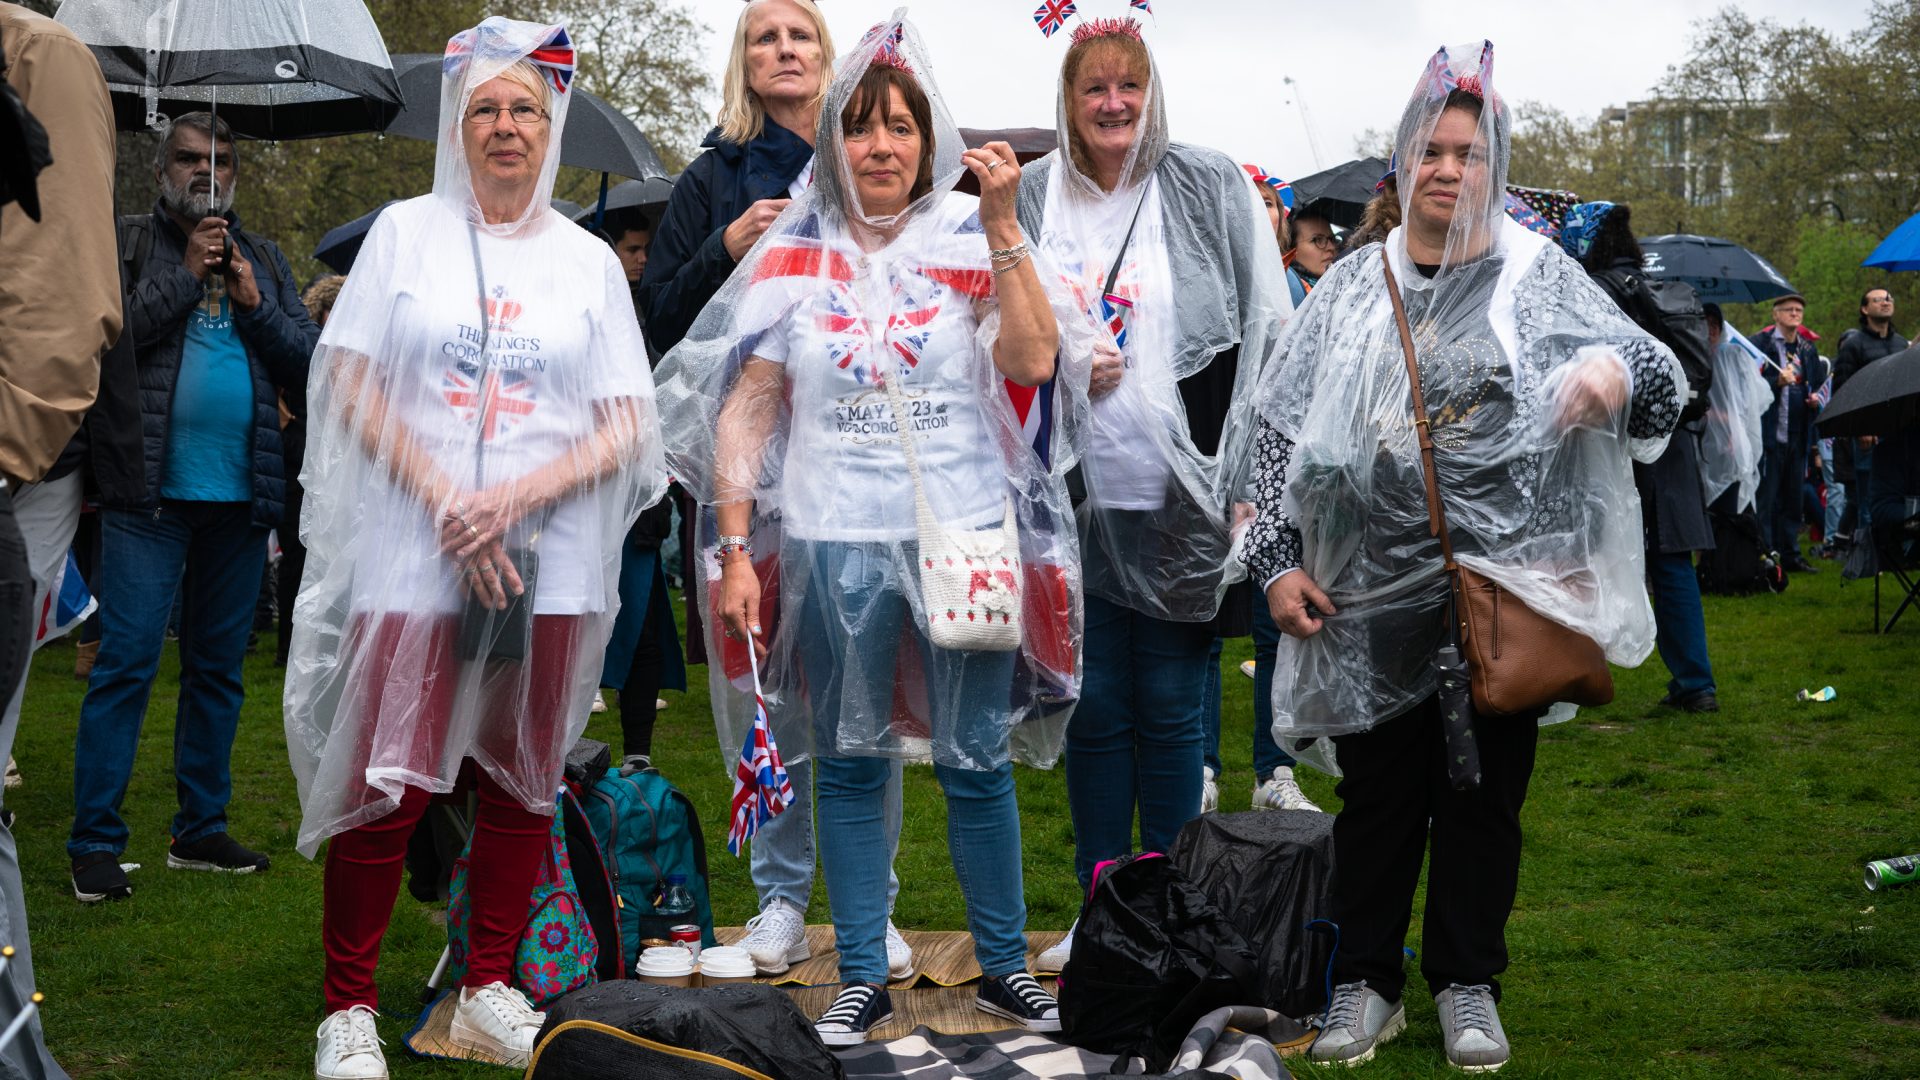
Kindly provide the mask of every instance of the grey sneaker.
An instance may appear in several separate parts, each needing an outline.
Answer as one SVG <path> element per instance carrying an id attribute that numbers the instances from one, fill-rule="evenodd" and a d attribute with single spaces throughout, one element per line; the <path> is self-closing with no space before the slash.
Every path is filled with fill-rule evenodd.
<path id="1" fill-rule="evenodd" d="M 1510 1060 L 1511 1048 L 1499 1018 L 1491 987 L 1487 985 L 1464 986 L 1453 984 L 1435 997 L 1443 1034 L 1446 1056 L 1451 1064 L 1467 1072 L 1495 1072 Z"/>
<path id="2" fill-rule="evenodd" d="M 1405 1027 L 1404 1002 L 1388 1003 L 1381 995 L 1369 988 L 1364 981 L 1337 985 L 1319 1035 L 1309 1049 L 1310 1060 L 1319 1063 L 1335 1063 L 1352 1066 L 1371 1060 L 1378 1046 L 1400 1033 Z"/>

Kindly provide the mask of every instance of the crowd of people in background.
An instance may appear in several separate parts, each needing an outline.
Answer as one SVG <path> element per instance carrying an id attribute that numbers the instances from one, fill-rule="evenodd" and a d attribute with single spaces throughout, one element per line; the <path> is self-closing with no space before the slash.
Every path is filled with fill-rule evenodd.
<path id="1" fill-rule="evenodd" d="M 0 586 L 1 758 L 21 716 L 28 624 L 71 552 L 97 599 L 73 764 L 72 893 L 82 904 L 132 897 L 124 803 L 165 642 L 179 640 L 169 869 L 253 874 L 271 862 L 229 831 L 232 753 L 262 590 L 273 597 L 303 855 L 324 857 L 325 1022 L 318 1031 L 316 1077 L 384 1078 L 373 975 L 409 837 L 436 793 L 477 791 L 470 921 L 452 1040 L 524 1064 L 541 1021 L 509 970 L 568 750 L 614 690 L 626 768 L 650 768 L 659 695 L 705 664 L 722 751 L 740 746 L 760 695 L 787 759 L 793 806 L 761 823 L 750 844 L 758 909 L 742 942 L 762 976 L 802 963 L 816 862 L 828 889 L 843 986 L 815 1027 L 829 1045 L 856 1045 L 894 1015 L 887 984 L 914 977 L 914 955 L 893 922 L 906 759 L 934 763 L 987 1010 L 1040 1033 L 1060 1030 L 1059 1004 L 1029 969 L 1015 762 L 1064 763 L 1078 888 L 1130 850 L 1166 850 L 1194 816 L 1224 808 L 1221 746 L 1250 720 L 1223 714 L 1223 645 L 1252 637 L 1252 809 L 1317 812 L 1295 768 L 1339 762 L 1336 986 L 1312 1058 L 1358 1064 L 1405 1026 L 1403 942 L 1429 851 L 1422 968 L 1454 1065 L 1498 1069 L 1512 1053 L 1497 1010 L 1538 728 L 1559 710 L 1480 730 L 1477 786 L 1449 785 L 1434 654 L 1446 632 L 1444 585 L 1405 401 L 1425 399 L 1443 487 L 1480 509 L 1454 518 L 1451 543 L 1489 566 L 1566 563 L 1529 601 L 1633 663 L 1656 647 L 1671 676 L 1662 706 L 1719 709 L 1695 555 L 1750 504 L 1762 546 L 1791 573 L 1920 531 L 1920 438 L 1823 437 L 1820 411 L 1850 379 L 1906 347 L 1887 288 L 1863 294 L 1858 323 L 1828 338 L 1805 325 L 1806 298 L 1785 294 L 1743 352 L 1712 304 L 1698 311 L 1703 349 L 1766 384 L 1753 477 L 1716 495 L 1702 487 L 1708 402 L 1691 400 L 1674 328 L 1650 293 L 1627 205 L 1580 203 L 1551 241 L 1512 222 L 1504 208 L 1511 116 L 1491 81 L 1491 45 L 1437 55 L 1398 122 L 1395 165 L 1351 230 L 1263 168 L 1173 138 L 1154 54 L 1133 20 L 1091 20 L 1072 35 L 1056 83 L 1057 151 L 1023 164 L 1005 142 L 965 147 L 927 61 L 952 47 L 892 23 L 841 56 L 813 0 L 752 0 L 732 28 L 718 123 L 660 211 L 611 214 L 589 231 L 549 210 L 572 71 L 564 28 L 493 18 L 452 37 L 435 189 L 381 213 L 349 274 L 300 283 L 275 242 L 241 225 L 247 154 L 209 113 L 179 115 L 154 142 L 152 211 L 114 218 L 112 117 L 94 60 L 56 23 L 0 2 L 9 83 L 54 141 L 36 220 L 8 205 L 0 280 Z M 1065 623 L 994 637 L 1019 609 L 1012 570 L 947 585 L 934 556 L 1046 568 L 1078 599 Z M 7 975 L 24 995 L 34 986 L 16 854 L 0 820 L 0 934 L 22 950 Z M 35 1024 L 5 1053 L 30 1076 L 61 1076 Z M 1641 536 L 1603 527 L 1615 496 L 1639 503 Z M 673 584 L 685 589 L 687 641 L 675 630 Z M 1071 961 L 1073 929 L 1038 966 Z"/>

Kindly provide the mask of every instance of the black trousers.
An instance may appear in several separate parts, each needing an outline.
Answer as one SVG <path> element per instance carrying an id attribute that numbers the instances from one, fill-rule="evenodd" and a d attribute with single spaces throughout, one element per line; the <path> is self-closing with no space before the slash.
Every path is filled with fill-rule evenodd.
<path id="1" fill-rule="evenodd" d="M 1483 775 L 1480 789 L 1457 793 L 1448 784 L 1437 698 L 1429 698 L 1407 713 L 1363 733 L 1336 737 L 1337 759 L 1344 775 L 1336 790 L 1345 803 L 1334 824 L 1335 858 L 1334 911 L 1341 933 L 1335 968 L 1336 984 L 1363 980 L 1390 1002 L 1400 999 L 1406 978 L 1402 951 L 1411 919 L 1411 907 L 1423 860 L 1430 862 L 1420 954 L 1422 972 L 1435 995 L 1452 983 L 1490 985 L 1499 999 L 1498 975 L 1509 965 L 1504 930 L 1516 893 L 1522 839 L 1519 816 L 1535 761 L 1538 728 L 1534 718 L 1480 719 L 1476 728 Z"/>

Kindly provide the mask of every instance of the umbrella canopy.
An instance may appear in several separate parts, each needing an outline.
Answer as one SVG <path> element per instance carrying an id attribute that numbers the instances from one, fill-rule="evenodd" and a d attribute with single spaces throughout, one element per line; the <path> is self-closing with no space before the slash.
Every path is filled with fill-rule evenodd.
<path id="1" fill-rule="evenodd" d="M 1920 271 L 1920 214 L 1916 214 L 1893 231 L 1869 256 L 1861 265 L 1893 271 Z"/>
<path id="2" fill-rule="evenodd" d="M 123 130 L 158 129 L 170 116 L 217 107 L 218 115 L 240 136 L 261 139 L 310 138 L 384 129 L 401 107 L 401 94 L 383 39 L 362 0 L 64 0 L 56 17 L 93 51 L 108 85 L 118 126 Z"/>
<path id="3" fill-rule="evenodd" d="M 576 81 L 560 148 L 560 164 L 637 179 L 667 175 L 664 167 L 647 140 L 630 119 L 602 99 L 580 90 Z M 436 53 L 398 54 L 393 60 L 405 106 L 387 129 L 388 133 L 437 143 L 441 87 L 441 55 Z"/>
<path id="4" fill-rule="evenodd" d="M 1345 163 L 1292 182 L 1295 204 L 1303 212 L 1309 208 L 1324 214 L 1331 223 L 1342 228 L 1358 226 L 1367 203 L 1374 197 L 1376 187 L 1390 166 L 1385 159 L 1368 157 Z"/>
<path id="5" fill-rule="evenodd" d="M 1881 436 L 1920 426 L 1920 348 L 1910 348 L 1901 352 L 1867 364 L 1846 381 L 1818 417 L 1820 436 Z"/>
<path id="6" fill-rule="evenodd" d="M 375 209 L 329 231 L 322 237 L 312 254 L 313 258 L 341 275 L 349 273 L 367 233 L 380 213 L 400 199 L 387 201 Z"/>
<path id="7" fill-rule="evenodd" d="M 1701 301 L 1721 303 L 1758 303 L 1797 291 L 1778 270 L 1760 256 L 1732 242 L 1717 238 L 1686 234 L 1672 234 L 1640 239 L 1646 259 L 1643 269 L 1651 277 L 1684 281 L 1694 287 Z"/>
<path id="8" fill-rule="evenodd" d="M 613 235 L 615 228 L 649 227 L 656 222 L 667 203 L 673 188 L 673 181 L 665 177 L 652 177 L 642 180 L 629 180 L 613 186 L 607 192 L 601 226 Z M 573 219 L 584 227 L 591 227 L 594 210 L 588 206 L 575 215 Z"/>

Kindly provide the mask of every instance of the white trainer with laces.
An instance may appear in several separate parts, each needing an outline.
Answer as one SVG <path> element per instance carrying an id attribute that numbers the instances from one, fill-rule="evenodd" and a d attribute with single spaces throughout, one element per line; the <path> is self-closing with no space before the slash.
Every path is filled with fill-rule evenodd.
<path id="1" fill-rule="evenodd" d="M 1490 985 L 1467 986 L 1452 984 L 1434 998 L 1441 1023 L 1446 1056 L 1451 1064 L 1465 1072 L 1495 1072 L 1511 1059 L 1510 1044 L 1500 1021 Z"/>
<path id="2" fill-rule="evenodd" d="M 747 921 L 748 934 L 737 944 L 749 952 L 759 974 L 767 976 L 783 974 L 795 963 L 803 962 L 811 958 L 811 950 L 806 940 L 804 914 L 784 900 L 774 899 L 756 916 Z"/>
<path id="3" fill-rule="evenodd" d="M 1201 797 L 1200 813 L 1205 814 L 1217 811 L 1219 806 L 1219 790 L 1215 770 L 1209 766 L 1203 766 L 1203 779 Z"/>
<path id="4" fill-rule="evenodd" d="M 913 979 L 916 974 L 913 962 L 913 952 L 901 933 L 889 919 L 887 925 L 885 941 L 889 969 L 888 978 L 890 982 L 902 982 Z"/>
<path id="5" fill-rule="evenodd" d="M 376 1013 L 367 1005 L 356 1005 L 347 1009 L 334 1012 L 320 1025 L 317 1032 L 318 1044 L 315 1060 L 315 1077 L 319 1080 L 387 1080 L 389 1074 L 377 1032 Z"/>
<path id="6" fill-rule="evenodd" d="M 1057 974 L 1063 969 L 1071 954 L 1074 933 L 1077 928 L 1077 918 L 1064 937 L 1056 944 L 1040 953 L 1036 961 L 1036 970 L 1042 973 Z"/>
<path id="7" fill-rule="evenodd" d="M 1252 810 L 1303 810 L 1321 812 L 1321 808 L 1306 797 L 1299 787 L 1292 768 L 1288 766 L 1279 766 L 1274 769 L 1272 776 L 1254 789 L 1252 799 Z"/>
<path id="8" fill-rule="evenodd" d="M 450 1031 L 451 1041 L 460 1048 L 479 1052 L 514 1068 L 526 1068 L 544 1018 L 518 990 L 496 981 L 478 989 L 461 988 Z"/>

